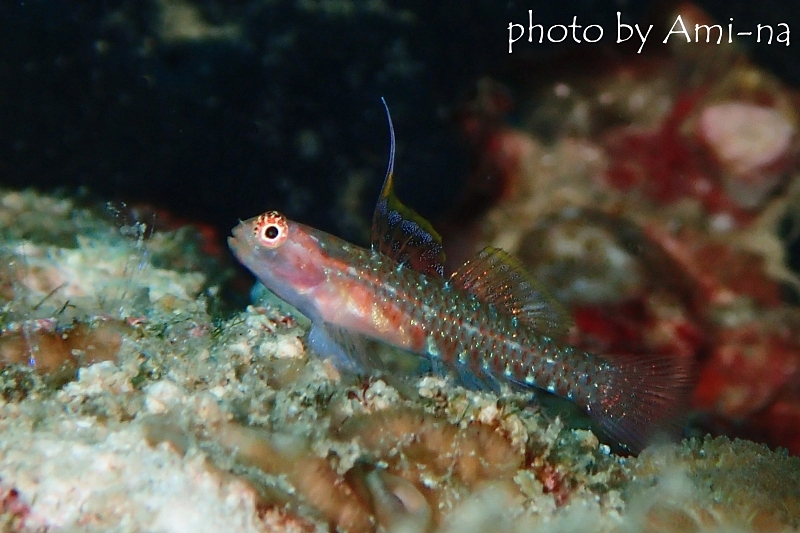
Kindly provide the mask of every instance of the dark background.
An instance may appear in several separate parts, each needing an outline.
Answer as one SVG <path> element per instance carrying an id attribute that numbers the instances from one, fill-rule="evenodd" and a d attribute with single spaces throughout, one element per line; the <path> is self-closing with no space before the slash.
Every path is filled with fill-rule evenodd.
<path id="1" fill-rule="evenodd" d="M 0 185 L 19 187 L 86 189 L 99 198 L 144 202 L 191 220 L 210 223 L 224 236 L 236 221 L 269 209 L 282 209 L 291 217 L 362 242 L 367 221 L 384 172 L 388 154 L 388 133 L 380 96 L 388 100 L 398 137 L 399 194 L 424 215 L 434 217 L 448 208 L 467 172 L 467 153 L 451 116 L 455 107 L 468 98 L 480 76 L 490 76 L 510 84 L 537 76 L 530 68 L 537 61 L 567 53 L 578 58 L 593 45 L 524 46 L 509 57 L 506 38 L 508 22 L 526 23 L 528 9 L 534 9 L 537 22 L 568 24 L 574 14 L 582 24 L 598 23 L 606 29 L 606 53 L 625 54 L 625 48 L 608 43 L 620 9 L 629 23 L 656 21 L 675 5 L 648 1 L 506 2 L 436 2 L 417 0 L 375 2 L 267 0 L 253 1 L 106 1 L 90 2 L 36 0 L 0 3 L 3 37 L 0 64 Z M 725 23 L 730 16 L 743 25 L 787 23 L 800 33 L 800 10 L 794 2 L 707 1 L 700 5 Z M 800 84 L 800 41 L 791 47 L 762 45 L 749 50 L 755 59 L 792 85 Z M 194 10 L 206 29 L 193 38 L 176 38 L 164 15 Z M 345 214 L 342 197 L 353 195 Z"/>

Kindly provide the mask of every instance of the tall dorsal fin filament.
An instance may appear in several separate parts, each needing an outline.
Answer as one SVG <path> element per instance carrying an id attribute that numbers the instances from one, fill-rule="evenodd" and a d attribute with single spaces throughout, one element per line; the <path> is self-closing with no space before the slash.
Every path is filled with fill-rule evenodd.
<path id="1" fill-rule="evenodd" d="M 395 260 L 400 264 L 426 275 L 443 277 L 445 257 L 440 235 L 433 229 L 430 223 L 412 209 L 404 205 L 395 194 L 393 187 L 394 164 L 396 149 L 396 143 L 393 125 L 386 100 L 381 98 L 386 110 L 390 133 L 390 148 L 389 163 L 381 192 L 374 212 L 371 237 L 372 250 L 383 254 Z"/>
<path id="2" fill-rule="evenodd" d="M 395 156 L 396 150 L 396 139 L 393 124 L 387 102 L 384 97 L 381 97 L 381 101 L 385 109 L 389 128 L 390 138 L 390 148 L 388 164 L 381 195 L 382 198 L 387 190 L 387 182 L 388 184 L 388 189 L 393 191 L 393 186 L 391 182 L 393 178 Z"/>

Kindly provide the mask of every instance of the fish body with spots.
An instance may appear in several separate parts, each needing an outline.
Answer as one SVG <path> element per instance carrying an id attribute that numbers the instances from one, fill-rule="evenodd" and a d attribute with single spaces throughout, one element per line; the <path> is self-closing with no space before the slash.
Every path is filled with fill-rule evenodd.
<path id="1" fill-rule="evenodd" d="M 373 220 L 372 248 L 359 247 L 332 235 L 288 219 L 275 210 L 239 223 L 228 242 L 236 257 L 269 289 L 308 317 L 312 323 L 309 339 L 312 348 L 322 356 L 331 357 L 341 368 L 361 371 L 370 368 L 376 343 L 426 359 L 435 371 L 453 373 L 466 387 L 498 390 L 503 383 L 517 389 L 542 389 L 572 401 L 588 413 L 612 438 L 635 453 L 642 449 L 656 433 L 679 417 L 690 385 L 690 370 L 683 360 L 659 356 L 616 357 L 582 352 L 558 341 L 571 319 L 515 259 L 497 248 L 484 249 L 450 276 L 444 276 L 444 254 L 439 237 L 429 223 L 399 201 L 393 192 L 394 135 L 392 131 L 392 157 Z"/>

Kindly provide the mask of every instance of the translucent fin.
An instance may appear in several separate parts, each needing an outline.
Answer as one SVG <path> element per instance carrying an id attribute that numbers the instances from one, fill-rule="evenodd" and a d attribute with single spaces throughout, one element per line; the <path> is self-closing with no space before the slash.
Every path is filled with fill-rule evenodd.
<path id="1" fill-rule="evenodd" d="M 443 276 L 445 256 L 440 236 L 426 220 L 399 200 L 393 191 L 393 171 L 395 151 L 395 134 L 386 102 L 382 98 L 389 122 L 391 143 L 389 164 L 383 186 L 374 212 L 371 237 L 372 249 L 390 257 L 396 261 L 426 275 Z"/>
<path id="2" fill-rule="evenodd" d="M 685 414 L 689 394 L 693 385 L 691 360 L 686 358 L 659 356 L 616 356 L 606 359 L 612 362 L 615 372 L 611 382 L 602 396 L 587 406 L 587 411 L 608 435 L 634 453 L 638 453 L 654 440 L 679 436 L 681 417 Z"/>
<path id="3" fill-rule="evenodd" d="M 540 283 L 530 276 L 519 261 L 502 250 L 487 246 L 473 258 L 460 267 L 451 277 L 453 284 L 468 291 L 482 301 L 493 304 L 499 312 L 512 315 L 518 319 L 521 324 L 531 328 L 538 334 L 551 337 L 559 337 L 571 327 L 572 323 L 571 317 Z"/>
<path id="4" fill-rule="evenodd" d="M 312 349 L 320 356 L 331 359 L 338 369 L 346 372 L 355 373 L 370 371 L 379 371 L 400 374 L 418 374 L 428 370 L 429 363 L 418 355 L 408 351 L 397 348 L 383 342 L 329 323 L 314 323 L 308 337 Z"/>
<path id="5" fill-rule="evenodd" d="M 311 349 L 322 357 L 331 360 L 338 369 L 347 372 L 356 373 L 365 369 L 361 362 L 360 354 L 366 349 L 360 344 L 359 339 L 347 339 L 337 336 L 338 329 L 327 324 L 313 323 L 309 332 L 308 339 Z"/>

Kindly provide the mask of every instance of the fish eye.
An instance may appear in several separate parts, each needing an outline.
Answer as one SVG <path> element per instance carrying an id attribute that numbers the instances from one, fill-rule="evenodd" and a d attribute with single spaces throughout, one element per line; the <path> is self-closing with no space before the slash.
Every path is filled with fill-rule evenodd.
<path id="1" fill-rule="evenodd" d="M 271 225 L 266 227 L 263 231 L 263 233 L 264 237 L 268 239 L 273 240 L 279 235 L 279 230 L 276 225 Z"/>
<path id="2" fill-rule="evenodd" d="M 286 218 L 278 212 L 270 211 L 258 217 L 254 227 L 255 235 L 261 245 L 273 249 L 282 245 L 288 237 L 288 224 Z"/>

